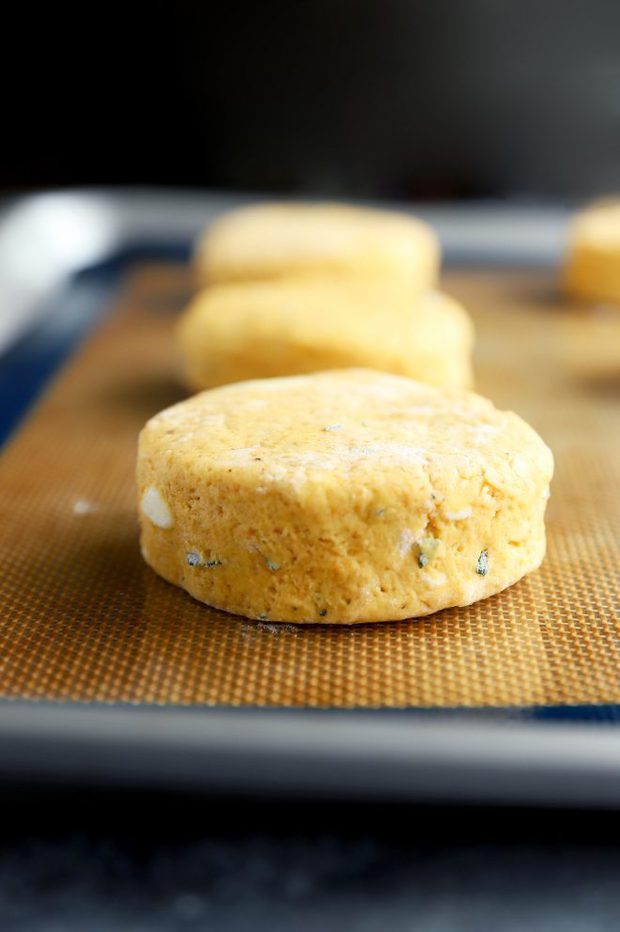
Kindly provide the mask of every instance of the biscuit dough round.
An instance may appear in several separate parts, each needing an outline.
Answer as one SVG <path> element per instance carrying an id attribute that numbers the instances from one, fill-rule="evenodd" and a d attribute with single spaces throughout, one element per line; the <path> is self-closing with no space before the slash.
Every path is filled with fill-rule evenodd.
<path id="1" fill-rule="evenodd" d="M 214 286 L 198 294 L 179 322 L 177 336 L 184 380 L 193 391 L 249 379 L 309 373 L 321 370 L 361 366 L 404 375 L 435 385 L 458 388 L 469 387 L 472 381 L 471 360 L 473 329 L 469 316 L 455 300 L 435 291 L 417 297 L 393 283 L 286 279 L 278 281 Z"/>
<path id="2" fill-rule="evenodd" d="M 552 454 L 536 433 L 514 413 L 497 411 L 489 401 L 471 393 L 439 390 L 405 378 L 366 370 L 350 370 L 242 383 L 206 391 L 158 414 L 147 423 L 140 436 L 138 466 L 142 552 L 146 561 L 160 575 L 211 606 L 259 620 L 317 623 L 372 622 L 426 615 L 449 606 L 463 606 L 501 591 L 541 564 L 545 550 L 544 514 L 553 467 Z"/>
<path id="3" fill-rule="evenodd" d="M 198 244 L 195 263 L 198 281 L 202 284 L 296 276 L 396 277 L 403 280 L 407 287 L 420 291 L 433 286 L 437 279 L 439 263 L 439 244 L 433 229 L 422 221 L 402 213 L 328 203 L 273 204 L 266 203 L 238 209 L 225 215 L 210 227 Z"/>
<path id="4" fill-rule="evenodd" d="M 571 296 L 579 301 L 620 303 L 620 200 L 597 203 L 576 215 L 569 229 L 565 276 L 566 289 Z"/>

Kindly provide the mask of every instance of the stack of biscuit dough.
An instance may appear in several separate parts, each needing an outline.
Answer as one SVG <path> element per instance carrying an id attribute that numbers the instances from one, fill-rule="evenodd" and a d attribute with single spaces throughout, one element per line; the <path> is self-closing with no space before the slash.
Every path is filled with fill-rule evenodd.
<path id="1" fill-rule="evenodd" d="M 150 419 L 139 437 L 138 475 L 142 552 L 147 563 L 164 578 L 208 605 L 262 621 L 345 624 L 413 618 L 494 595 L 540 565 L 545 551 L 544 515 L 553 467 L 552 455 L 538 435 L 515 414 L 497 411 L 490 402 L 470 392 L 473 331 L 469 317 L 457 302 L 438 291 L 439 245 L 431 228 L 408 215 L 328 204 L 257 205 L 235 211 L 216 222 L 199 243 L 195 265 L 199 290 L 176 328 L 185 385 L 200 393 Z"/>
<path id="2" fill-rule="evenodd" d="M 433 230 L 423 222 L 405 214 L 327 204 L 260 205 L 231 212 L 212 227 L 200 242 L 196 257 L 196 276 L 202 287 L 184 315 L 177 334 L 185 381 L 193 391 L 247 379 L 299 374 L 343 367 L 361 366 L 408 376 L 438 386 L 466 387 L 471 384 L 472 323 L 458 302 L 435 290 L 439 269 L 439 245 Z"/>

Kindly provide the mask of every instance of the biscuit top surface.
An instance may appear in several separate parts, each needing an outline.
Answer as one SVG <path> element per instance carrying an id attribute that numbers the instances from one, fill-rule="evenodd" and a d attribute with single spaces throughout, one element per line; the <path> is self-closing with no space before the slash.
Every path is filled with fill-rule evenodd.
<path id="1" fill-rule="evenodd" d="M 239 383 L 203 392 L 158 414 L 148 422 L 141 435 L 141 447 L 171 468 L 219 476 L 264 486 L 272 483 L 297 490 L 320 483 L 346 491 L 348 484 L 383 483 L 394 479 L 420 485 L 445 484 L 478 475 L 499 487 L 547 484 L 552 474 L 552 455 L 538 435 L 514 413 L 497 411 L 489 401 L 472 393 L 436 389 L 405 378 L 368 370 L 352 369 Z"/>
<path id="2" fill-rule="evenodd" d="M 266 277 L 271 275 L 309 272 L 318 266 L 323 271 L 337 271 L 343 267 L 352 266 L 359 272 L 372 271 L 384 264 L 406 267 L 419 262 L 421 255 L 438 252 L 437 240 L 432 229 L 423 222 L 402 213 L 326 203 L 298 204 L 266 204 L 236 209 L 215 222 L 202 239 L 197 252 L 197 262 L 215 277 Z"/>
<path id="3" fill-rule="evenodd" d="M 609 200 L 593 204 L 576 215 L 572 221 L 571 232 L 574 236 L 582 237 L 601 247 L 620 248 L 620 200 Z"/>

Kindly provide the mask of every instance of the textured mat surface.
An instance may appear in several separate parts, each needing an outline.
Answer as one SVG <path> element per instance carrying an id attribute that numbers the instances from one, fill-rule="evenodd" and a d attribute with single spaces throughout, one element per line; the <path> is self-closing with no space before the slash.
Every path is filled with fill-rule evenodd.
<path id="1" fill-rule="evenodd" d="M 0 468 L 0 696 L 159 703 L 261 704 L 280 706 L 462 706 L 620 702 L 620 316 L 603 308 L 577 314 L 562 307 L 544 276 L 524 273 L 454 273 L 445 277 L 445 287 L 471 309 L 478 329 L 477 388 L 502 407 L 512 407 L 536 427 L 555 451 L 557 467 L 548 514 L 549 552 L 542 569 L 500 595 L 465 609 L 449 610 L 423 620 L 346 628 L 314 628 L 259 624 L 208 609 L 158 578 L 143 564 L 138 550 L 133 481 L 136 434 L 147 417 L 184 396 L 177 383 L 169 332 L 188 283 L 184 270 L 163 265 L 136 269 L 125 283 L 119 305 L 60 373 L 4 453 Z"/>

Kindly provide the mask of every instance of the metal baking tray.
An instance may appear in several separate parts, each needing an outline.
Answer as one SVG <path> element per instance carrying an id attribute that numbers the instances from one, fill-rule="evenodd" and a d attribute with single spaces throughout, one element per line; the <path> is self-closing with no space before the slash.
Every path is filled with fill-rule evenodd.
<path id="1" fill-rule="evenodd" d="M 2 700 L 0 704 L 0 776 L 213 789 L 240 792 L 301 795 L 598 806 L 617 806 L 620 802 L 620 707 L 612 704 L 464 710 L 431 709 L 369 710 L 253 709 Z M 124 268 L 137 258 L 188 257 L 196 233 L 219 212 L 250 199 L 246 195 L 118 190 L 40 194 L 7 203 L 0 217 L 0 432 L 8 437 L 38 393 L 80 339 L 106 311 Z M 434 225 L 440 235 L 446 265 L 552 268 L 561 260 L 568 207 L 492 204 L 411 208 Z"/>

